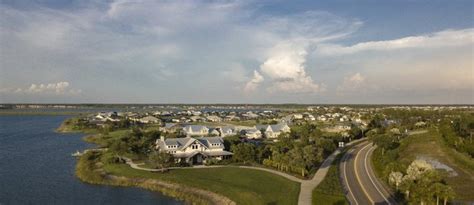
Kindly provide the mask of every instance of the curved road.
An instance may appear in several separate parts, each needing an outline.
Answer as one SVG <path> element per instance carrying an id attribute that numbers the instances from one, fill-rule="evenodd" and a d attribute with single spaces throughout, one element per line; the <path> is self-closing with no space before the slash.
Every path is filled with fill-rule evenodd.
<path id="1" fill-rule="evenodd" d="M 392 205 L 397 204 L 390 194 L 377 179 L 372 169 L 371 160 L 371 156 L 375 147 L 369 141 L 353 146 L 343 157 L 340 165 L 341 180 L 345 188 L 346 196 L 350 203 L 355 205 L 378 204 L 383 204 Z"/>

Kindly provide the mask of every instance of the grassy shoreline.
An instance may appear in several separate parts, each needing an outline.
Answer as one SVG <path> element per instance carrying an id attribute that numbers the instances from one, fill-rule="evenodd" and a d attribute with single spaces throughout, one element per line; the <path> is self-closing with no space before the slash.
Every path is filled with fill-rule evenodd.
<path id="1" fill-rule="evenodd" d="M 182 200 L 190 204 L 234 204 L 236 203 L 227 198 L 208 191 L 192 188 L 177 184 L 168 183 L 151 179 L 131 178 L 122 176 L 118 176 L 107 173 L 104 169 L 104 164 L 100 161 L 101 154 L 98 152 L 88 152 L 79 158 L 76 168 L 76 176 L 82 181 L 91 184 L 118 186 L 128 187 L 133 186 L 153 191 L 157 191 L 167 196 Z"/>
<path id="2" fill-rule="evenodd" d="M 203 169 L 174 170 L 164 173 L 156 173 L 132 169 L 126 164 L 109 161 L 113 158 L 113 153 L 106 151 L 101 153 L 95 152 L 88 152 L 79 158 L 76 167 L 76 176 L 85 183 L 118 186 L 133 186 L 142 188 L 153 191 L 158 191 L 167 196 L 173 197 L 191 204 L 286 204 L 290 205 L 297 204 L 300 184 L 277 175 L 258 170 L 249 170 L 232 167 Z M 88 134 L 83 139 L 84 141 L 106 147 L 112 142 L 126 134 L 129 130 L 118 130 L 105 134 L 92 129 L 82 130 L 75 127 L 70 123 L 66 123 L 67 119 L 56 130 L 56 132 L 65 133 L 76 133 L 80 132 Z"/>

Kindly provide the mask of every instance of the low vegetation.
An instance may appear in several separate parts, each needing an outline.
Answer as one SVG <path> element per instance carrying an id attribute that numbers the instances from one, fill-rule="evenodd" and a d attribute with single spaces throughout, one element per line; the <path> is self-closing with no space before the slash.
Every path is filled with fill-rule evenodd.
<path id="1" fill-rule="evenodd" d="M 117 158 L 98 152 L 88 152 L 80 158 L 76 170 L 77 176 L 82 180 L 89 183 L 98 184 L 106 184 L 122 186 L 137 186 L 144 187 L 145 185 L 141 183 L 143 179 L 152 179 L 171 184 L 186 185 L 184 186 L 210 191 L 227 197 L 238 204 L 297 204 L 300 184 L 289 180 L 280 176 L 262 171 L 229 167 L 225 168 L 193 169 L 174 170 L 163 173 L 155 173 L 132 169 L 127 165 L 122 163 L 118 163 Z M 164 190 L 164 188 L 156 187 L 151 190 L 161 191 L 168 195 L 179 198 L 189 200 L 195 203 L 200 201 L 206 203 L 202 196 L 194 196 L 190 199 L 185 196 L 187 192 L 181 193 L 179 189 L 173 190 Z M 111 176 L 122 177 L 121 180 L 111 180 Z"/>
<path id="2" fill-rule="evenodd" d="M 338 165 L 340 160 L 344 153 L 338 155 L 329 169 L 327 174 L 323 181 L 313 190 L 312 195 L 312 200 L 313 198 L 312 205 L 343 205 L 348 204 L 340 181 Z"/>
<path id="3" fill-rule="evenodd" d="M 135 186 L 154 191 L 159 191 L 165 195 L 190 202 L 193 204 L 233 204 L 233 202 L 226 198 L 213 194 L 215 193 L 202 191 L 175 184 L 163 183 L 159 181 L 142 178 L 130 178 L 113 175 L 104 169 L 108 164 L 117 163 L 117 158 L 100 152 L 91 151 L 85 154 L 79 158 L 76 168 L 76 176 L 83 181 L 92 184 L 99 184 L 117 186 Z"/>
<path id="4" fill-rule="evenodd" d="M 396 172 L 405 173 L 411 163 L 415 160 L 422 158 L 429 160 L 436 160 L 437 163 L 441 163 L 452 168 L 454 173 L 445 173 L 442 169 L 438 180 L 432 183 L 442 182 L 442 184 L 451 186 L 454 190 L 456 194 L 456 200 L 473 200 L 474 192 L 472 192 L 473 176 L 474 171 L 468 167 L 473 161 L 465 156 L 446 146 L 442 138 L 435 128 L 431 128 L 427 133 L 403 137 L 400 138 L 388 135 L 380 135 L 374 137 L 374 141 L 379 147 L 375 150 L 372 158 L 376 173 L 380 177 L 386 182 L 390 182 L 390 174 Z M 398 196 L 400 198 L 407 197 L 401 191 Z"/>

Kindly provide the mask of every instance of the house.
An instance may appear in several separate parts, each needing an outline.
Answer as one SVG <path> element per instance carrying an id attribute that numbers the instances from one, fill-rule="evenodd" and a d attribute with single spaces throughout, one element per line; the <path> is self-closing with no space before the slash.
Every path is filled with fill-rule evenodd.
<path id="1" fill-rule="evenodd" d="M 161 121 L 157 118 L 153 116 L 147 116 L 139 119 L 138 120 L 139 122 L 147 124 L 152 123 L 157 123 Z"/>
<path id="2" fill-rule="evenodd" d="M 183 128 L 184 133 L 188 136 L 201 136 L 208 135 L 209 133 L 209 128 L 205 127 L 207 126 L 195 125 L 189 125 Z"/>
<path id="3" fill-rule="evenodd" d="M 262 131 L 266 138 L 277 138 L 280 134 L 285 133 L 289 133 L 291 130 L 289 126 L 285 123 L 278 123 L 280 124 L 270 125 L 257 125 L 256 128 L 257 129 Z"/>
<path id="4" fill-rule="evenodd" d="M 294 114 L 293 117 L 293 119 L 298 120 L 304 119 L 303 118 L 303 114 Z"/>
<path id="5" fill-rule="evenodd" d="M 165 132 L 177 132 L 180 128 L 180 126 L 178 124 L 174 123 L 165 123 L 164 127 L 160 127 L 159 130 Z"/>
<path id="6" fill-rule="evenodd" d="M 224 126 L 226 127 L 221 127 L 220 130 L 221 135 L 219 135 L 223 137 L 235 135 L 237 134 L 236 129 L 230 126 Z"/>
<path id="7" fill-rule="evenodd" d="M 220 134 L 219 128 L 209 128 L 208 133 L 209 131 L 209 135 L 214 136 L 220 136 L 221 132 Z"/>
<path id="8" fill-rule="evenodd" d="M 206 119 L 211 122 L 221 122 L 222 120 L 223 119 L 219 117 L 214 115 L 210 115 L 212 116 L 207 116 Z"/>
<path id="9" fill-rule="evenodd" d="M 170 138 L 166 139 L 162 136 L 161 138 L 156 141 L 156 149 L 161 152 L 165 152 L 169 153 L 173 155 L 177 163 L 182 162 L 188 163 L 192 165 L 195 164 L 200 164 L 204 163 L 209 160 L 221 160 L 230 157 L 232 153 L 224 150 L 224 140 L 220 137 L 205 137 L 193 138 L 188 136 L 184 138 Z"/>
<path id="10" fill-rule="evenodd" d="M 262 138 L 262 134 L 261 131 L 255 128 L 248 128 L 250 129 L 245 129 L 241 130 L 241 135 L 247 138 L 248 139 L 258 139 Z"/>
<path id="11" fill-rule="evenodd" d="M 323 129 L 324 131 L 334 133 L 340 133 L 345 131 L 349 131 L 351 128 L 352 127 L 348 124 L 335 124 L 337 125 L 330 126 Z"/>
<path id="12" fill-rule="evenodd" d="M 202 122 L 206 121 L 206 119 L 202 117 L 198 116 L 191 116 L 190 119 L 192 122 Z"/>

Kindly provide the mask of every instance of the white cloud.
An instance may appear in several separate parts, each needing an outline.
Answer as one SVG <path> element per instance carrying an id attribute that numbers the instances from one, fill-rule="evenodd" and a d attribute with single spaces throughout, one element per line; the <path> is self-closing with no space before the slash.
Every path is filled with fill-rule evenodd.
<path id="1" fill-rule="evenodd" d="M 260 72 L 269 79 L 267 89 L 272 93 L 280 92 L 289 93 L 317 93 L 323 91 L 323 86 L 314 82 L 312 78 L 306 71 L 306 61 L 308 50 L 321 43 L 345 37 L 360 27 L 362 23 L 356 20 L 349 21 L 325 12 L 317 12 L 312 11 L 292 16 L 268 18 L 264 21 L 263 26 L 268 30 L 279 34 L 280 39 L 275 42 L 273 46 L 266 50 L 266 56 L 264 61 L 260 66 Z M 252 81 L 256 78 L 252 78 L 245 88 L 250 84 L 252 89 L 243 89 L 246 91 L 255 91 L 257 86 Z"/>
<path id="2" fill-rule="evenodd" d="M 471 29 L 457 30 L 446 30 L 427 35 L 411 36 L 392 40 L 380 41 L 372 41 L 360 43 L 350 46 L 345 46 L 333 44 L 320 45 L 317 50 L 317 53 L 321 55 L 341 55 L 350 54 L 367 51 L 387 51 L 399 49 L 418 48 L 429 48 L 452 47 L 474 44 L 474 29 L 470 28 Z"/>
<path id="3" fill-rule="evenodd" d="M 73 95 L 78 94 L 82 92 L 82 90 L 78 89 L 72 89 L 69 87 L 71 83 L 64 81 L 61 82 L 53 83 L 42 84 L 44 83 L 38 84 L 32 84 L 27 88 L 4 88 L 0 89 L 1 94 L 2 93 L 13 94 L 37 94 L 41 95 L 45 94 L 66 95 Z"/>
<path id="4" fill-rule="evenodd" d="M 267 76 L 273 81 L 269 88 L 270 92 L 276 92 L 280 91 L 285 92 L 295 92 L 299 93 L 312 92 L 318 92 L 320 87 L 320 86 L 314 83 L 311 77 L 306 74 L 304 63 L 305 63 L 307 53 L 304 45 L 296 45 L 299 43 L 285 42 L 274 47 L 270 52 L 270 56 L 260 67 L 261 72 Z"/>
<path id="5" fill-rule="evenodd" d="M 359 73 L 355 73 L 355 74 L 348 76 L 345 77 L 342 83 L 342 84 L 337 87 L 337 91 L 340 93 L 347 92 L 362 91 L 360 90 L 365 88 L 364 87 L 366 84 L 366 77 L 365 77 Z"/>
<path id="6" fill-rule="evenodd" d="M 248 82 L 246 84 L 244 88 L 244 91 L 247 92 L 251 92 L 255 91 L 258 87 L 260 83 L 264 81 L 264 77 L 257 71 L 256 70 L 253 72 L 253 76 L 252 79 Z"/>

